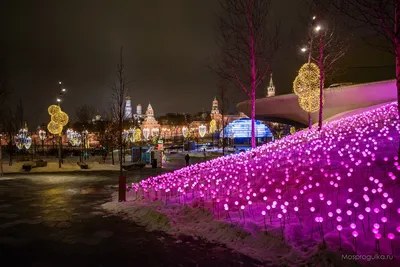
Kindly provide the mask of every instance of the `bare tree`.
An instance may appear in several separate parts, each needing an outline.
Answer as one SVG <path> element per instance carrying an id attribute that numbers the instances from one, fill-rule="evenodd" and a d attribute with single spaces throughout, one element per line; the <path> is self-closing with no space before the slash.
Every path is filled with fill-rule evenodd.
<path id="1" fill-rule="evenodd" d="M 256 91 L 259 86 L 266 76 L 269 69 L 272 57 L 275 53 L 279 45 L 278 37 L 279 29 L 279 25 L 273 25 L 268 21 L 270 13 L 271 0 L 220 0 L 222 11 L 219 17 L 219 34 L 217 39 L 221 49 L 221 53 L 220 62 L 215 69 L 216 73 L 221 77 L 230 81 L 236 81 L 240 88 L 249 98 L 251 102 L 251 118 L 252 124 L 251 139 L 252 147 L 256 147 L 255 132 L 255 109 Z"/>
<path id="2" fill-rule="evenodd" d="M 89 106 L 85 104 L 85 105 L 80 106 L 75 110 L 75 114 L 78 122 L 83 125 L 88 123 L 92 120 L 95 115 L 95 109 L 91 106 Z"/>
<path id="3" fill-rule="evenodd" d="M 5 122 L 4 105 L 3 106 L 6 97 L 8 93 L 8 78 L 7 74 L 3 60 L 1 60 L 0 63 L 0 175 L 3 175 L 3 165 L 2 144 L 2 137 L 3 139 L 2 133 L 4 129 L 3 126 Z"/>
<path id="4" fill-rule="evenodd" d="M 227 90 L 226 86 L 222 83 L 220 83 L 219 86 L 219 90 L 218 94 L 219 102 L 221 113 L 221 125 L 218 125 L 220 126 L 216 128 L 222 128 L 222 150 L 224 156 L 225 154 L 225 133 L 226 119 L 225 115 L 227 112 L 228 107 Z M 219 130 L 218 133 L 219 135 Z"/>
<path id="5" fill-rule="evenodd" d="M 364 27 L 380 35 L 387 41 L 386 44 L 374 44 L 378 48 L 387 51 L 395 55 L 396 61 L 396 82 L 397 90 L 398 114 L 400 117 L 400 0 L 332 0 L 337 9 L 348 17 L 354 20 L 358 27 Z"/>
<path id="6" fill-rule="evenodd" d="M 309 33 L 309 46 L 308 63 L 313 62 L 318 65 L 320 73 L 319 94 L 319 115 L 318 128 L 320 131 L 322 127 L 323 109 L 324 104 L 323 97 L 324 90 L 327 77 L 332 77 L 338 70 L 336 63 L 347 53 L 349 46 L 348 41 L 344 34 L 339 31 L 339 23 L 336 21 L 335 16 L 332 16 L 332 6 L 330 0 L 326 1 L 322 0 L 310 0 L 305 3 L 307 3 L 312 14 L 312 21 Z M 309 126 L 311 129 L 311 117 L 309 113 Z M 316 33 L 318 38 L 317 42 L 313 42 Z"/>
<path id="7" fill-rule="evenodd" d="M 125 75 L 125 68 L 123 62 L 123 49 L 121 46 L 120 53 L 120 60 L 117 66 L 116 77 L 117 75 L 117 81 L 113 83 L 112 90 L 112 99 L 113 101 L 111 105 L 111 113 L 113 118 L 117 125 L 118 141 L 119 156 L 120 170 L 120 176 L 123 176 L 122 156 L 123 142 L 123 135 L 122 137 L 123 129 L 123 125 L 125 117 L 125 99 L 127 95 L 128 91 L 128 87 L 127 87 L 129 83 Z"/>

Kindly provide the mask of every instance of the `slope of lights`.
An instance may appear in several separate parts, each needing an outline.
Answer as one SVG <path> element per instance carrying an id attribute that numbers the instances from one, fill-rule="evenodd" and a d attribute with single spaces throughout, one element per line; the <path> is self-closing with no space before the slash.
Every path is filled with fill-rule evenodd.
<path id="1" fill-rule="evenodd" d="M 400 210 L 398 178 L 400 169 L 398 156 L 400 124 L 398 120 L 396 103 L 392 103 L 373 110 L 325 124 L 321 133 L 314 129 L 303 131 L 244 153 L 222 157 L 155 177 L 151 177 L 138 183 L 128 185 L 129 195 L 137 197 L 141 197 L 149 201 L 160 200 L 167 204 L 178 204 L 185 205 L 195 201 L 202 203 L 215 214 L 215 218 L 244 226 L 250 222 L 258 224 L 261 231 L 268 231 L 272 227 L 280 231 L 282 238 L 300 243 L 311 238 L 325 244 L 332 249 L 350 249 L 359 254 L 400 254 Z M 295 239 L 290 235 L 295 227 L 300 232 Z"/>

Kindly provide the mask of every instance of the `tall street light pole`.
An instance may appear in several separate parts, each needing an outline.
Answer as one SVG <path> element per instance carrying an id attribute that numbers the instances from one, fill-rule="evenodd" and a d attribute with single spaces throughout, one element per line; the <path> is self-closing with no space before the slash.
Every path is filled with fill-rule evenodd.
<path id="1" fill-rule="evenodd" d="M 59 135 L 58 156 L 59 158 L 59 168 L 61 168 L 62 163 L 63 165 L 62 152 L 62 132 L 60 132 Z M 62 106 L 60 104 L 62 99 L 61 98 L 66 91 L 66 89 L 62 87 L 64 86 L 60 80 L 58 83 L 60 87 L 60 93 L 58 98 L 57 96 L 57 100 L 58 106 Z"/>

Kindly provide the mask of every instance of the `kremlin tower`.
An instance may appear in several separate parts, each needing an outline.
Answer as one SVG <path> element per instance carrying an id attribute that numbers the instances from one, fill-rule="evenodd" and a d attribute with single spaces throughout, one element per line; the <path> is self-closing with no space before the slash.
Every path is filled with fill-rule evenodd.
<path id="1" fill-rule="evenodd" d="M 273 83 L 272 74 L 271 72 L 270 76 L 270 80 L 269 85 L 266 89 L 267 93 L 266 91 L 266 97 L 271 97 L 275 96 L 275 87 Z"/>

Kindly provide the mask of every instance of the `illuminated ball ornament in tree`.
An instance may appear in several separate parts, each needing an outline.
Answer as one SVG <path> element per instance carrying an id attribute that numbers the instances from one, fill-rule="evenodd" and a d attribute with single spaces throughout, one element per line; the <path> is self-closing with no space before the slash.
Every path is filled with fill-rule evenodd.
<path id="1" fill-rule="evenodd" d="M 319 78 L 320 73 L 319 69 L 317 65 L 313 63 L 306 63 L 299 69 L 298 75 L 294 81 L 293 86 L 294 93 L 299 97 L 298 101 L 301 108 L 308 113 L 312 113 L 318 111 L 320 107 L 319 96 Z"/>
<path id="2" fill-rule="evenodd" d="M 47 127 L 50 133 L 51 133 L 55 135 L 60 134 L 62 131 L 62 126 L 53 121 L 50 121 L 50 122 Z"/>
<path id="3" fill-rule="evenodd" d="M 315 92 L 311 95 L 307 97 L 299 97 L 298 100 L 300 107 L 305 111 L 309 113 L 317 112 L 318 111 L 320 107 L 319 96 L 319 91 Z"/>
<path id="4" fill-rule="evenodd" d="M 50 107 L 49 105 L 48 112 L 50 116 L 51 114 L 51 116 L 57 113 L 61 112 L 61 108 L 57 105 L 51 105 Z"/>
<path id="5" fill-rule="evenodd" d="M 319 69 L 317 65 L 313 63 L 305 63 L 300 69 L 298 73 L 298 75 L 294 81 L 293 85 L 293 89 L 295 94 L 300 97 L 310 97 L 315 91 L 319 90 L 319 76 L 320 74 Z"/>
<path id="6" fill-rule="evenodd" d="M 56 113 L 51 116 L 51 120 L 62 126 L 64 126 L 68 123 L 69 119 L 68 115 L 65 112 L 61 111 L 57 113 Z"/>

